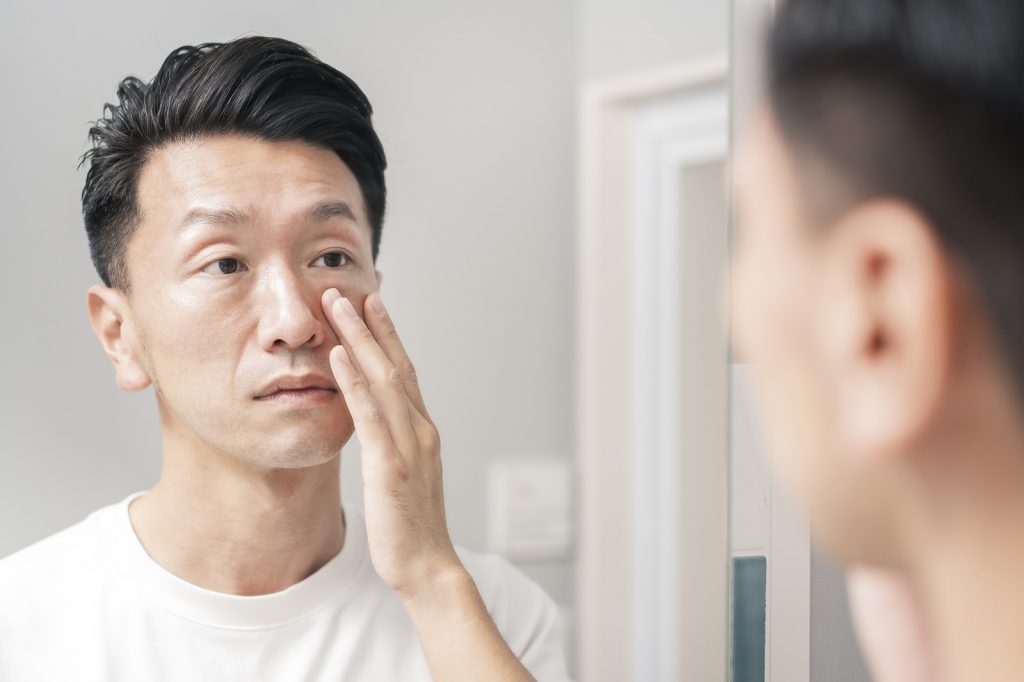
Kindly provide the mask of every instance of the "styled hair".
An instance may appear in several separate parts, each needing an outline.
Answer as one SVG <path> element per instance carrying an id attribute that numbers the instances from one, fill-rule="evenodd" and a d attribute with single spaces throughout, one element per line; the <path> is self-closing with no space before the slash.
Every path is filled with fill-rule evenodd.
<path id="1" fill-rule="evenodd" d="M 929 221 L 951 262 L 979 294 L 1020 393 L 1024 397 L 1024 224 L 1024 4 L 1018 0 L 791 0 L 780 4 L 768 46 L 768 100 L 782 135 L 807 174 L 809 168 L 824 168 L 831 191 L 822 191 L 810 177 L 804 184 L 812 212 L 840 212 L 870 198 L 887 197 L 907 201 Z"/>
<path id="2" fill-rule="evenodd" d="M 91 147 L 81 159 L 90 163 L 82 195 L 83 213 L 93 263 L 105 285 L 130 290 L 126 260 L 126 246 L 140 219 L 137 190 L 141 169 L 152 152 L 169 143 L 219 134 L 243 134 L 270 141 L 301 141 L 336 152 L 359 182 L 372 234 L 372 256 L 377 259 L 385 210 L 386 192 L 384 173 L 387 158 L 371 122 L 372 108 L 365 94 L 348 76 L 321 61 L 300 45 L 280 38 L 254 36 L 228 42 L 179 47 L 170 54 L 149 84 L 131 76 L 122 79 L 117 90 L 118 103 L 104 105 L 104 116 L 89 129 Z"/>

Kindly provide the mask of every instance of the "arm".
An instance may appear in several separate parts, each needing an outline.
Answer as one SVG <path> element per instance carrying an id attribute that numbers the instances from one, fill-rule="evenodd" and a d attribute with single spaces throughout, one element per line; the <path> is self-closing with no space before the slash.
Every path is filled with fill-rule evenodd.
<path id="1" fill-rule="evenodd" d="M 414 370 L 378 294 L 366 298 L 362 319 L 350 302 L 333 289 L 324 293 L 322 304 L 341 342 L 330 354 L 331 367 L 351 414 L 362 449 L 365 512 L 371 559 L 380 577 L 402 599 L 415 628 L 433 678 L 441 682 L 484 679 L 514 682 L 534 680 L 505 642 L 491 618 L 470 575 L 459 560 L 449 536 L 444 509 L 439 435 L 425 408 Z"/>

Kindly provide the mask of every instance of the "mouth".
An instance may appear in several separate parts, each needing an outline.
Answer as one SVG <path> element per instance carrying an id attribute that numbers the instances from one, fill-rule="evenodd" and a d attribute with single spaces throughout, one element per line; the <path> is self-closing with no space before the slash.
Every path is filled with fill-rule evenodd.
<path id="1" fill-rule="evenodd" d="M 288 408 L 308 408 L 326 405 L 332 402 L 337 397 L 337 392 L 329 389 L 312 388 L 304 389 L 284 389 L 276 391 L 268 395 L 256 398 L 261 403 L 281 406 Z"/>
<path id="2" fill-rule="evenodd" d="M 280 377 L 268 383 L 253 399 L 259 401 L 294 406 L 311 406 L 328 403 L 337 396 L 337 389 L 326 378 L 315 375 L 305 375 L 303 376 L 290 376 Z"/>

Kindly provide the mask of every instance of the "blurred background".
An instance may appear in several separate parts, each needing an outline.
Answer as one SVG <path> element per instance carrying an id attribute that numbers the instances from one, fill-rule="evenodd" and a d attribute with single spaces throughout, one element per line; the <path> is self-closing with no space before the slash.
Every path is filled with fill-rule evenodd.
<path id="1" fill-rule="evenodd" d="M 257 0 L 104 1 L 100 3 L 0 3 L 0 129 L 3 143 L 0 293 L 4 335 L 0 372 L 7 389 L 0 414 L 0 557 L 156 482 L 160 463 L 158 419 L 152 394 L 122 394 L 85 317 L 85 288 L 98 281 L 88 256 L 79 200 L 86 170 L 77 168 L 89 128 L 126 74 L 151 79 L 168 52 L 182 45 L 262 34 L 294 39 L 359 82 L 375 107 L 375 123 L 388 154 L 389 205 L 379 262 L 385 298 L 412 355 L 444 444 L 448 517 L 457 544 L 504 553 L 546 589 L 561 607 L 569 663 L 580 680 L 725 679 L 730 659 L 735 679 L 832 682 L 867 679 L 853 643 L 840 575 L 808 550 L 805 522 L 774 499 L 744 396 L 743 365 L 727 353 L 719 290 L 729 246 L 728 158 L 734 123 L 756 97 L 757 33 L 771 13 L 767 0 L 521 0 L 517 2 L 374 0 L 280 3 Z M 360 504 L 358 446 L 342 454 L 345 503 Z M 746 582 L 729 611 L 730 567 Z"/>

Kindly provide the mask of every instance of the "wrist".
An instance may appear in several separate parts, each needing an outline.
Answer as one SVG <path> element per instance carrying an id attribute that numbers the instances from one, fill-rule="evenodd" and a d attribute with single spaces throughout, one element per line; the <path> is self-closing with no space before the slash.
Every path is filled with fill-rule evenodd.
<path id="1" fill-rule="evenodd" d="M 399 595 L 413 620 L 424 619 L 435 619 L 438 615 L 451 616 L 467 606 L 475 608 L 475 602 L 479 601 L 479 595 L 474 581 L 456 556 L 453 560 L 443 561 L 423 572 L 415 587 Z"/>

